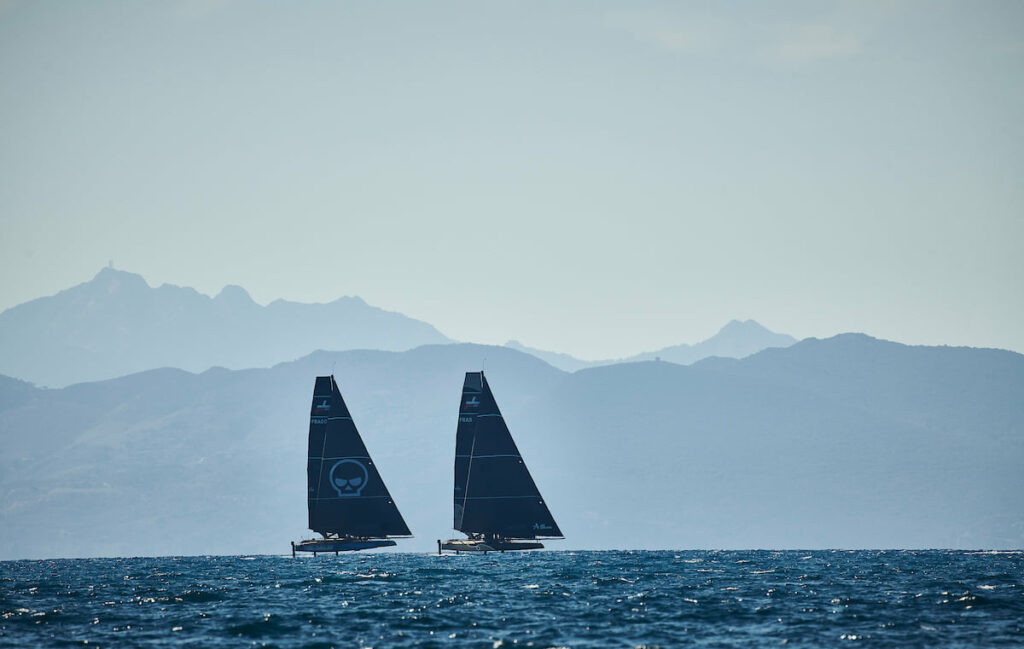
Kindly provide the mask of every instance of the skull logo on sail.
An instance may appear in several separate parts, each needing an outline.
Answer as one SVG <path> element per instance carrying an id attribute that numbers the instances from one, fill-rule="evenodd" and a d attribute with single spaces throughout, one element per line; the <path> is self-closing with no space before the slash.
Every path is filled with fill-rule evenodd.
<path id="1" fill-rule="evenodd" d="M 352 459 L 345 459 L 337 462 L 332 466 L 329 476 L 330 484 L 339 496 L 345 497 L 350 496 L 359 496 L 366 485 L 369 477 L 367 469 L 362 462 Z"/>

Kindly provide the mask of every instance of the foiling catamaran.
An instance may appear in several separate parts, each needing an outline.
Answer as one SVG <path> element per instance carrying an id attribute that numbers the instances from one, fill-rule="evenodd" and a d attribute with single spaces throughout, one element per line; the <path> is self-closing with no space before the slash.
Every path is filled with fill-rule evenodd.
<path id="1" fill-rule="evenodd" d="M 308 491 L 308 526 L 323 537 L 292 543 L 292 555 L 297 551 L 317 553 L 361 550 L 397 545 L 391 537 L 409 537 L 411 533 L 374 465 L 353 421 L 332 374 L 316 378 L 310 416 L 307 471 Z"/>
<path id="2" fill-rule="evenodd" d="M 454 528 L 466 534 L 469 538 L 438 541 L 438 551 L 479 552 L 541 549 L 543 545 L 538 539 L 563 537 L 528 470 L 503 418 L 483 372 L 466 372 L 457 428 L 454 478 Z"/>

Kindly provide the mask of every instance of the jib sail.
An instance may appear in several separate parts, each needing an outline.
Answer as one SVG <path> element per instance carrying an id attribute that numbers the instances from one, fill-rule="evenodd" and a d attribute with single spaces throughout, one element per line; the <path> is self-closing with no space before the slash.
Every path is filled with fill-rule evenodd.
<path id="1" fill-rule="evenodd" d="M 483 372 L 466 372 L 456 438 L 454 501 L 454 527 L 463 533 L 492 535 L 513 539 L 532 539 L 542 537 L 562 537 L 561 533 L 530 474 L 504 421 Z"/>
<path id="2" fill-rule="evenodd" d="M 307 473 L 309 528 L 325 535 L 348 537 L 379 538 L 390 536 L 407 536 L 411 534 L 379 474 L 355 426 L 333 376 L 316 377 L 310 419 Z"/>

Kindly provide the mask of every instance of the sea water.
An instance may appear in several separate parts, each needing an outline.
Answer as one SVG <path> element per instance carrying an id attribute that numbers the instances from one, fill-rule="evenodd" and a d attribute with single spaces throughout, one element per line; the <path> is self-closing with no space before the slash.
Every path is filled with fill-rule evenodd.
<path id="1" fill-rule="evenodd" d="M 1024 554 L 954 551 L 795 551 L 545 552 L 447 556 L 389 553 L 288 557 L 184 557 L 0 562 L 0 647 L 243 647 L 820 647 L 824 646 L 917 647 L 1024 646 Z"/>

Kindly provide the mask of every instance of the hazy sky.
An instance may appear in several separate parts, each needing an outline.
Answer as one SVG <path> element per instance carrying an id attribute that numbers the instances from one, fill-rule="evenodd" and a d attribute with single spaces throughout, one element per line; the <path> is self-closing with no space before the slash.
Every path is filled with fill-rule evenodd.
<path id="1" fill-rule="evenodd" d="M 243 284 L 257 300 L 328 301 L 345 294 L 428 321 L 455 339 L 501 344 L 508 338 L 589 358 L 618 356 L 708 337 L 730 318 L 751 319 L 799 337 L 858 331 L 905 342 L 1024 348 L 1024 2 L 685 3 L 513 2 L 27 2 L 0 0 L 0 310 L 90 279 L 109 260 L 157 285 L 168 281 L 215 295 L 225 284 Z"/>

